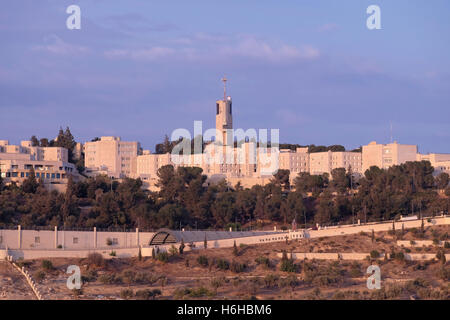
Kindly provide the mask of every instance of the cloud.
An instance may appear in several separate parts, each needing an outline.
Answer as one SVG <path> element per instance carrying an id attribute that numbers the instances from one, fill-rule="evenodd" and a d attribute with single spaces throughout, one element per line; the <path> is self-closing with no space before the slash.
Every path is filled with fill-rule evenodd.
<path id="1" fill-rule="evenodd" d="M 166 47 L 160 47 L 156 46 L 156 47 L 145 48 L 139 49 L 114 49 L 106 51 L 105 54 L 106 57 L 112 59 L 119 58 L 125 58 L 142 61 L 149 60 L 154 60 L 172 55 L 175 51 L 174 49 Z"/>
<path id="2" fill-rule="evenodd" d="M 168 41 L 168 45 L 158 45 L 153 47 L 147 48 L 123 49 L 119 48 L 107 50 L 104 53 L 107 58 L 141 60 L 139 61 L 163 59 L 170 57 L 179 60 L 184 60 L 206 62 L 214 62 L 221 61 L 232 58 L 248 58 L 275 63 L 296 60 L 311 60 L 320 57 L 320 51 L 316 48 L 310 45 L 293 46 L 284 43 L 261 39 L 247 35 L 230 36 L 216 35 L 212 35 L 204 33 L 198 33 L 190 37 L 183 37 Z"/>
<path id="3" fill-rule="evenodd" d="M 83 46 L 71 44 L 65 42 L 56 35 L 51 35 L 44 38 L 44 42 L 47 44 L 41 45 L 36 45 L 32 47 L 32 51 L 40 51 L 49 53 L 57 55 L 71 55 L 84 54 L 89 52 L 89 48 Z"/>
<path id="4" fill-rule="evenodd" d="M 223 48 L 223 54 L 233 56 L 240 56 L 254 58 L 276 62 L 297 59 L 314 59 L 319 57 L 320 53 L 318 49 L 308 45 L 297 47 L 285 44 L 273 44 L 267 41 L 261 40 L 251 37 L 246 37 L 233 46 L 227 46 Z"/>
<path id="5" fill-rule="evenodd" d="M 334 31 L 338 29 L 339 29 L 339 25 L 338 25 L 334 23 L 328 23 L 319 27 L 318 30 L 320 32 L 327 32 Z"/>

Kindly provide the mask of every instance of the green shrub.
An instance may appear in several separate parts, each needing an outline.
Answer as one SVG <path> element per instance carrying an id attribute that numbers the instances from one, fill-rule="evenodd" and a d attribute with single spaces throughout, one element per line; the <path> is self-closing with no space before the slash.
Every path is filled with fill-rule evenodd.
<path id="1" fill-rule="evenodd" d="M 156 254 L 156 258 L 159 262 L 160 261 L 164 263 L 167 263 L 169 260 L 169 255 L 168 253 L 164 251 L 165 252 L 160 252 Z"/>
<path id="2" fill-rule="evenodd" d="M 245 263 L 241 263 L 233 261 L 232 262 L 230 268 L 232 272 L 236 273 L 240 273 L 245 271 L 247 267 L 247 264 Z"/>
<path id="3" fill-rule="evenodd" d="M 129 299 L 133 297 L 134 295 L 134 294 L 133 290 L 129 289 L 122 289 L 120 292 L 120 297 L 123 299 Z"/>
<path id="4" fill-rule="evenodd" d="M 116 255 L 116 251 L 112 250 L 114 251 L 111 251 L 109 255 L 113 257 L 117 256 Z"/>
<path id="5" fill-rule="evenodd" d="M 449 249 L 450 247 L 450 242 L 445 241 L 444 244 L 444 248 Z"/>
<path id="6" fill-rule="evenodd" d="M 200 255 L 197 259 L 197 263 L 200 265 L 204 267 L 207 267 L 209 264 L 208 258 L 206 256 L 202 255 Z"/>
<path id="7" fill-rule="evenodd" d="M 265 269 L 270 269 L 271 267 L 270 259 L 266 257 L 262 256 L 260 256 L 256 258 L 255 261 L 258 265 L 260 265 L 264 266 Z"/>
<path id="8" fill-rule="evenodd" d="M 376 259 L 380 257 L 380 253 L 376 250 L 372 250 L 370 253 L 370 257 L 373 259 Z"/>
<path id="9" fill-rule="evenodd" d="M 179 252 L 177 248 L 173 245 L 172 245 L 169 250 L 169 251 L 172 256 L 176 256 Z"/>
<path id="10" fill-rule="evenodd" d="M 44 280 L 46 275 L 44 271 L 39 270 L 37 271 L 33 274 L 33 276 L 36 281 L 40 281 Z"/>
<path id="11" fill-rule="evenodd" d="M 97 277 L 98 276 L 96 271 L 93 270 L 89 270 L 88 272 L 82 275 L 82 281 L 83 283 L 88 282 L 92 282 L 96 281 Z"/>
<path id="12" fill-rule="evenodd" d="M 54 269 L 52 262 L 48 260 L 43 260 L 41 265 L 44 270 L 46 271 L 50 271 Z"/>
<path id="13" fill-rule="evenodd" d="M 264 279 L 265 287 L 267 288 L 271 288 L 277 285 L 278 279 L 279 281 L 279 276 L 275 274 L 268 274 Z"/>
<path id="14" fill-rule="evenodd" d="M 161 295 L 161 291 L 158 289 L 154 289 L 152 290 L 148 289 L 144 289 L 142 290 L 138 290 L 135 295 L 137 299 L 142 300 L 146 300 L 155 299 L 157 295 Z"/>
<path id="15" fill-rule="evenodd" d="M 105 275 L 101 275 L 98 279 L 102 284 L 118 284 L 122 283 L 122 278 L 113 274 L 103 274 Z"/>
<path id="16" fill-rule="evenodd" d="M 295 272 L 297 271 L 297 267 L 294 263 L 292 259 L 282 259 L 280 265 L 280 271 L 289 272 Z"/>
<path id="17" fill-rule="evenodd" d="M 223 259 L 218 259 L 216 263 L 217 267 L 222 270 L 229 270 L 230 266 L 230 264 L 227 260 Z"/>
<path id="18" fill-rule="evenodd" d="M 103 257 L 100 253 L 90 253 L 87 258 L 87 263 L 91 268 L 92 266 L 99 267 L 104 267 L 105 265 L 105 261 Z"/>

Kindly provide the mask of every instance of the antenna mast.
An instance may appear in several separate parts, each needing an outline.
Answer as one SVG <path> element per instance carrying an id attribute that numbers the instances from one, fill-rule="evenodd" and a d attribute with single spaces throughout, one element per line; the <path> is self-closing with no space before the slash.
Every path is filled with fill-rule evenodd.
<path id="1" fill-rule="evenodd" d="M 223 81 L 224 85 L 224 101 L 226 101 L 226 82 L 229 80 L 224 76 L 221 80 Z"/>

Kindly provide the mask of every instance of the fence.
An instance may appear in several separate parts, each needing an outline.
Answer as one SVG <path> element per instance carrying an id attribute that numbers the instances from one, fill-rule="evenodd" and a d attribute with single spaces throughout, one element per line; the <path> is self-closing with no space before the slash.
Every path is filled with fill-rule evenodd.
<path id="1" fill-rule="evenodd" d="M 36 283 L 32 277 L 29 273 L 25 268 L 24 266 L 20 267 L 14 262 L 13 261 L 13 257 L 11 256 L 7 256 L 7 261 L 24 276 L 27 282 L 27 283 L 31 288 L 38 300 L 44 300 L 44 299 L 37 286 Z"/>

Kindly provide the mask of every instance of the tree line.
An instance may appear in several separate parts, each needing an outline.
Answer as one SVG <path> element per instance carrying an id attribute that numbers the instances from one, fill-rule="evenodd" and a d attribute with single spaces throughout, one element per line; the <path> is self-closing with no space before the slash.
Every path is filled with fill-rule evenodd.
<path id="1" fill-rule="evenodd" d="M 409 162 L 386 169 L 371 167 L 357 182 L 350 170 L 334 169 L 331 174 L 313 175 L 302 173 L 291 182 L 289 170 L 279 170 L 266 186 L 256 185 L 251 188 L 245 188 L 240 185 L 230 186 L 224 181 L 208 185 L 206 176 L 199 167 L 174 167 L 170 165 L 158 169 L 158 192 L 152 192 L 142 189 L 142 180 L 126 178 L 120 182 L 105 176 L 97 176 L 75 183 L 70 177 L 65 194 L 47 190 L 31 171 L 29 176 L 20 186 L 13 184 L 6 186 L 0 183 L 0 226 L 5 227 L 21 224 L 26 227 L 45 226 L 57 226 L 61 228 L 89 228 L 93 227 L 123 229 L 127 228 L 153 229 L 164 227 L 174 229 L 184 228 L 189 229 L 245 229 L 276 225 L 288 229 L 294 220 L 298 227 L 356 222 L 358 218 L 363 222 L 386 220 L 409 214 L 437 214 L 449 212 L 450 199 L 449 174 L 443 173 L 433 177 L 433 168 L 428 161 Z"/>

